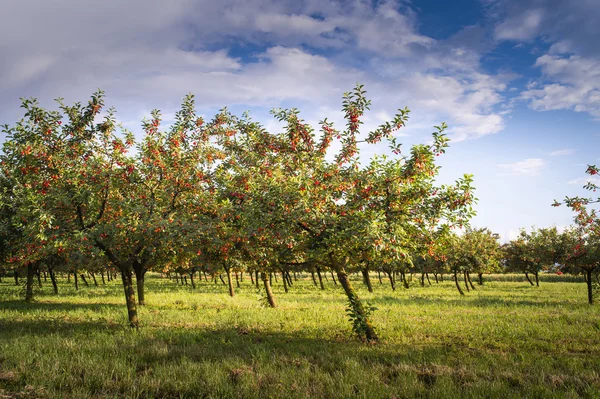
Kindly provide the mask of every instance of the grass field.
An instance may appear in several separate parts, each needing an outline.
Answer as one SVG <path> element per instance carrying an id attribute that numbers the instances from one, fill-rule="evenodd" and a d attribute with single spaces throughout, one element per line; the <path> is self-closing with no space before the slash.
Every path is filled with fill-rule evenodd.
<path id="1" fill-rule="evenodd" d="M 309 279 L 298 280 L 286 295 L 280 282 L 274 286 L 278 309 L 261 307 L 261 298 L 246 276 L 235 298 L 229 297 L 223 284 L 200 283 L 195 290 L 155 276 L 148 276 L 146 305 L 140 312 L 142 327 L 136 332 L 126 327 L 126 311 L 121 287 L 118 283 L 76 290 L 61 279 L 59 297 L 52 294 L 49 282 L 37 293 L 35 303 L 27 304 L 22 301 L 22 289 L 6 278 L 0 285 L 0 398 L 164 397 L 251 398 L 285 397 L 358 398 L 397 398 L 412 397 L 445 398 L 484 397 L 489 398 L 600 397 L 600 305 L 587 306 L 585 284 L 572 282 L 548 282 L 543 278 L 539 289 L 517 281 L 492 281 L 461 298 L 450 281 L 424 288 L 417 285 L 394 292 L 373 278 L 375 293 L 369 294 L 358 279 L 354 283 L 362 297 L 378 308 L 372 317 L 382 341 L 374 346 L 355 340 L 345 314 L 346 301 L 341 288 L 328 281 L 326 291 L 317 290 Z"/>

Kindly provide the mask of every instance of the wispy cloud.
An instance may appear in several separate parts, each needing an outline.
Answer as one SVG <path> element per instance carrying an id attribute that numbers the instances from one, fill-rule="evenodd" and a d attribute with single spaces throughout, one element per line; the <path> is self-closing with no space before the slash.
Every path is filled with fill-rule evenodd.
<path id="1" fill-rule="evenodd" d="M 506 171 L 509 175 L 531 176 L 535 176 L 540 174 L 542 169 L 545 165 L 545 160 L 538 158 L 529 158 L 522 161 L 512 163 L 504 164 L 500 164 L 497 166 Z"/>
<path id="2" fill-rule="evenodd" d="M 568 184 L 579 185 L 583 186 L 589 183 L 592 183 L 596 185 L 600 185 L 600 178 L 594 177 L 584 177 L 577 178 L 569 181 Z"/>
<path id="3" fill-rule="evenodd" d="M 549 154 L 550 156 L 555 157 L 562 156 L 571 155 L 575 153 L 575 150 L 573 149 L 561 149 L 563 150 L 558 150 L 554 151 Z"/>

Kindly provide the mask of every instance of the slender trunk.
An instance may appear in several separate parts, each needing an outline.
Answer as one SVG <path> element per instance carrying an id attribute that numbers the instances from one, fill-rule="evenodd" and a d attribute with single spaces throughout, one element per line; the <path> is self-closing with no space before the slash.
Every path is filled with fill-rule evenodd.
<path id="1" fill-rule="evenodd" d="M 107 284 L 106 283 L 105 281 L 104 272 L 102 271 L 100 272 L 103 285 Z"/>
<path id="2" fill-rule="evenodd" d="M 421 286 L 424 287 L 425 283 L 424 285 L 425 273 L 422 273 L 420 283 L 421 281 Z"/>
<path id="3" fill-rule="evenodd" d="M 535 275 L 534 273 L 535 277 L 536 287 L 539 287 L 539 272 L 537 271 L 535 271 Z"/>
<path id="4" fill-rule="evenodd" d="M 454 274 L 454 279 L 456 286 L 457 290 L 459 291 L 460 295 L 465 295 L 463 291 L 460 286 L 459 282 L 458 281 L 458 277 L 457 273 L 458 273 L 455 269 Z"/>
<path id="5" fill-rule="evenodd" d="M 139 324 L 137 314 L 135 291 L 133 287 L 133 271 L 123 268 L 121 272 L 122 279 L 128 314 L 129 325 L 133 328 L 137 328 Z"/>
<path id="6" fill-rule="evenodd" d="M 19 284 L 19 277 L 18 272 L 15 268 L 14 273 L 14 277 L 15 285 L 18 286 Z"/>
<path id="7" fill-rule="evenodd" d="M 95 274 L 90 272 L 91 273 L 89 273 L 92 278 L 95 285 L 96 286 L 98 286 L 97 279 L 96 281 Z"/>
<path id="8" fill-rule="evenodd" d="M 270 306 L 270 307 L 275 308 L 276 306 L 270 283 L 265 272 L 261 272 L 261 277 L 267 295 L 267 299 Z"/>
<path id="9" fill-rule="evenodd" d="M 343 268 L 336 268 L 338 279 L 344 290 L 350 302 L 353 312 L 362 322 L 361 330 L 362 330 L 367 341 L 377 341 L 378 338 L 365 310 L 363 304 L 355 292 L 346 273 Z"/>
<path id="10" fill-rule="evenodd" d="M 440 273 L 440 282 L 443 282 L 444 281 L 443 277 L 443 273 Z"/>
<path id="11" fill-rule="evenodd" d="M 282 273 L 282 277 L 284 289 L 285 293 L 288 293 L 288 285 L 286 277 L 283 271 L 280 273 Z"/>
<path id="12" fill-rule="evenodd" d="M 191 271 L 193 272 L 190 272 L 190 280 L 192 288 L 193 289 L 197 288 L 196 287 L 195 283 L 194 278 L 195 271 Z"/>
<path id="13" fill-rule="evenodd" d="M 239 288 L 240 288 L 240 284 L 239 277 L 237 272 L 235 272 L 236 287 Z"/>
<path id="14" fill-rule="evenodd" d="M 34 278 L 36 271 L 36 266 L 33 262 L 29 262 L 27 265 L 27 270 L 26 291 L 26 295 L 25 300 L 30 303 L 33 299 L 33 292 Z"/>
<path id="15" fill-rule="evenodd" d="M 235 296 L 235 293 L 232 279 L 231 268 L 229 267 L 224 266 L 225 271 L 226 271 L 229 289 L 229 294 L 231 297 Z"/>
<path id="16" fill-rule="evenodd" d="M 39 289 L 40 288 L 42 288 L 41 273 L 39 270 L 36 273 Z"/>
<path id="17" fill-rule="evenodd" d="M 288 287 L 294 286 L 293 285 L 293 281 L 289 271 L 286 271 L 285 274 L 286 277 L 288 282 Z"/>
<path id="18" fill-rule="evenodd" d="M 178 273 L 175 273 L 175 276 L 176 284 L 179 285 L 179 277 Z"/>
<path id="19" fill-rule="evenodd" d="M 437 284 L 439 283 L 438 278 L 438 274 L 436 273 L 434 273 L 434 276 L 436 284 Z"/>
<path id="20" fill-rule="evenodd" d="M 337 285 L 337 282 L 334 274 L 333 271 L 329 271 L 331 272 L 332 279 L 334 283 L 334 285 Z"/>
<path id="21" fill-rule="evenodd" d="M 186 287 L 188 284 L 188 280 L 186 275 L 183 275 L 183 282 L 184 280 Z"/>
<path id="22" fill-rule="evenodd" d="M 361 270 L 363 277 L 364 283 L 367 285 L 368 291 L 372 293 L 373 291 L 373 290 L 369 274 L 369 269 L 365 267 L 366 268 L 361 269 Z"/>
<path id="23" fill-rule="evenodd" d="M 271 273 L 269 273 L 269 283 L 272 287 L 273 283 L 273 274 Z"/>
<path id="24" fill-rule="evenodd" d="M 588 302 L 590 305 L 593 304 L 593 296 L 592 277 L 592 271 L 591 269 L 586 271 L 587 283 L 588 298 Z"/>
<path id="25" fill-rule="evenodd" d="M 259 282 L 259 272 L 257 269 L 255 272 L 255 280 L 256 288 L 259 289 L 260 289 Z"/>
<path id="26" fill-rule="evenodd" d="M 227 284 L 223 278 L 221 273 L 219 273 L 219 278 L 221 281 L 223 285 L 227 285 Z"/>
<path id="27" fill-rule="evenodd" d="M 146 272 L 145 267 L 138 263 L 135 263 L 134 270 L 136 281 L 138 300 L 139 307 L 145 305 L 145 274 Z"/>
<path id="28" fill-rule="evenodd" d="M 275 275 L 272 274 L 274 277 L 276 284 L 278 282 L 277 275 L 277 273 L 273 274 Z"/>
<path id="29" fill-rule="evenodd" d="M 409 287 L 409 283 L 404 272 L 401 272 L 402 281 L 405 289 L 408 289 Z"/>
<path id="30" fill-rule="evenodd" d="M 251 281 L 252 285 L 255 285 L 254 277 L 254 273 L 252 272 L 250 272 Z"/>
<path id="31" fill-rule="evenodd" d="M 478 273 L 478 283 L 479 285 L 483 285 L 484 284 L 483 277 L 483 273 Z"/>
<path id="32" fill-rule="evenodd" d="M 425 273 L 425 275 L 429 285 L 431 286 L 432 285 L 430 280 L 429 277 L 428 273 Z"/>
<path id="33" fill-rule="evenodd" d="M 293 272 L 294 280 L 294 281 L 298 281 L 297 275 L 295 271 Z"/>
<path id="34" fill-rule="evenodd" d="M 45 282 L 47 282 L 47 275 L 46 271 L 43 271 L 44 281 Z"/>
<path id="35" fill-rule="evenodd" d="M 530 284 L 532 286 L 534 286 L 534 284 L 529 277 L 528 272 L 525 272 L 525 276 L 527 280 Z"/>
<path id="36" fill-rule="evenodd" d="M 208 280 L 206 272 L 202 271 L 204 272 L 202 272 L 206 283 L 207 281 L 208 283 Z"/>
<path id="37" fill-rule="evenodd" d="M 382 282 L 381 272 L 380 271 L 376 272 L 378 273 L 378 278 L 380 285 L 384 284 Z"/>
<path id="38" fill-rule="evenodd" d="M 318 286 L 315 276 L 315 275 L 314 271 L 311 271 L 311 274 L 313 282 L 315 286 Z"/>
<path id="39" fill-rule="evenodd" d="M 322 276 L 320 270 L 320 268 L 317 268 L 316 270 L 320 285 L 321 290 L 325 290 L 324 284 L 323 283 Z"/>
<path id="40" fill-rule="evenodd" d="M 49 273 L 51 281 L 55 295 L 58 295 L 58 288 L 55 274 L 53 270 L 54 269 L 49 269 Z"/>
<path id="41" fill-rule="evenodd" d="M 466 274 L 468 282 L 472 290 L 475 290 L 475 286 L 474 286 L 470 277 L 470 274 L 467 270 Z"/>
<path id="42" fill-rule="evenodd" d="M 465 270 L 463 273 L 465 287 L 466 287 L 467 292 L 471 292 L 470 291 L 467 278 L 467 273 Z"/>
<path id="43" fill-rule="evenodd" d="M 78 290 L 78 278 L 76 270 L 75 272 L 73 272 L 74 279 L 75 289 Z"/>
<path id="44" fill-rule="evenodd" d="M 393 291 L 395 291 L 396 287 L 395 286 L 395 282 L 393 274 L 391 272 L 387 272 L 386 270 L 386 274 L 387 274 Z"/>
<path id="45" fill-rule="evenodd" d="M 84 273 L 80 274 L 80 276 L 86 287 L 89 287 L 89 283 L 87 281 L 87 279 L 86 279 L 84 274 L 82 274 Z"/>

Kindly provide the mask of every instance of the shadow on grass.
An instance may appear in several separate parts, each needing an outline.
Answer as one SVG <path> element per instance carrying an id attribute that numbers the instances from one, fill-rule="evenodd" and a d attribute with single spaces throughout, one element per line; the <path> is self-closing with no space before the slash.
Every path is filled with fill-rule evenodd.
<path id="1" fill-rule="evenodd" d="M 115 308 L 125 309 L 125 305 L 116 303 L 84 303 L 60 302 L 39 302 L 41 301 L 26 302 L 22 300 L 11 300 L 0 302 L 0 310 L 14 310 L 23 313 L 28 313 L 41 311 L 50 312 L 68 312 L 80 310 L 85 310 L 98 311 L 106 308 L 117 309 Z"/>

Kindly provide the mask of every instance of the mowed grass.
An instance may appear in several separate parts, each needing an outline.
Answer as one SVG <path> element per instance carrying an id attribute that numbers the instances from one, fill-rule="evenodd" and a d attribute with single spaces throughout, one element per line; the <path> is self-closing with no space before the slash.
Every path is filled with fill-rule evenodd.
<path id="1" fill-rule="evenodd" d="M 284 293 L 281 280 L 273 285 L 279 308 L 263 308 L 263 300 L 246 275 L 234 298 L 229 297 L 225 285 L 201 282 L 195 290 L 152 274 L 147 281 L 147 305 L 140 310 L 141 327 L 136 332 L 127 327 L 122 286 L 117 282 L 76 290 L 62 278 L 58 297 L 52 294 L 49 282 L 36 291 L 35 303 L 24 304 L 22 290 L 6 277 L 0 285 L 0 397 L 85 398 L 89 397 L 168 398 L 308 398 L 393 398 L 416 397 L 441 398 L 552 398 L 600 397 L 600 305 L 587 306 L 585 283 L 543 281 L 538 289 L 525 282 L 490 281 L 461 298 L 450 280 L 421 288 L 416 280 L 410 289 L 391 290 L 385 280 L 382 286 L 373 275 L 375 293 L 369 294 L 357 276 L 352 278 L 360 296 L 378 308 L 372 318 L 382 341 L 374 345 L 355 340 L 345 313 L 346 301 L 340 286 L 335 286 L 330 277 L 323 292 L 306 276 L 295 283 L 288 294 Z"/>

